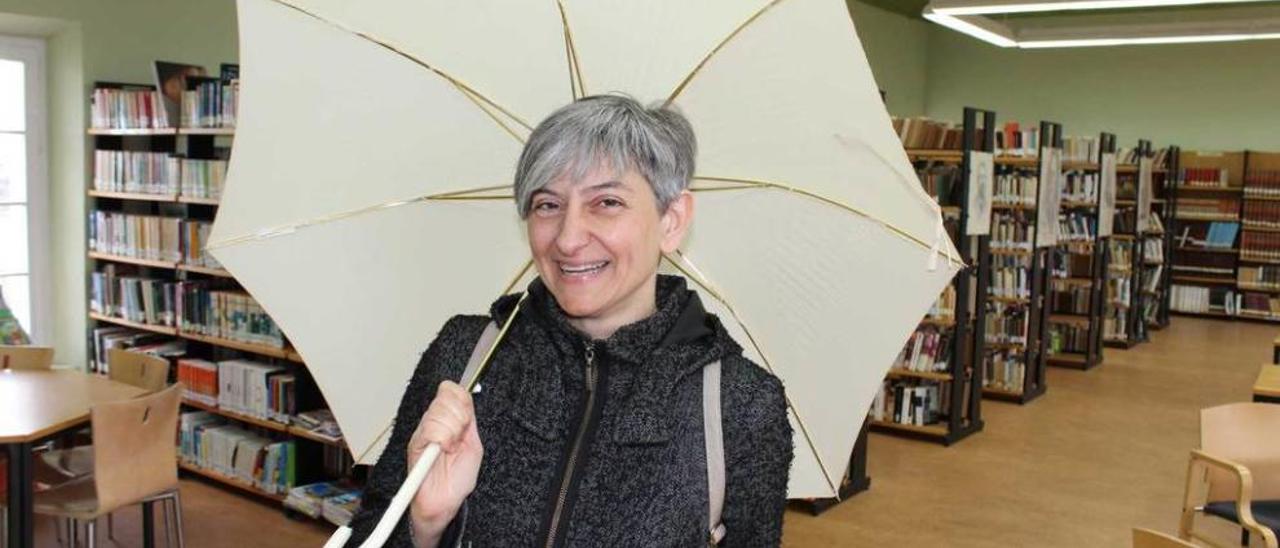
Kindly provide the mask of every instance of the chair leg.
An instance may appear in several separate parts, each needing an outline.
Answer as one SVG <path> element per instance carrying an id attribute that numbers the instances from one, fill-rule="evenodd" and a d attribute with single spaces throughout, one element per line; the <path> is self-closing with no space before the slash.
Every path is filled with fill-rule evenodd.
<path id="1" fill-rule="evenodd" d="M 78 543 L 78 536 L 79 524 L 73 519 L 68 519 L 69 528 L 68 526 L 69 547 L 76 548 Z"/>
<path id="2" fill-rule="evenodd" d="M 1242 528 L 1241 533 L 1241 545 L 1246 547 L 1249 545 L 1250 537 L 1250 533 L 1248 529 Z"/>
<path id="3" fill-rule="evenodd" d="M 173 494 L 173 500 L 175 524 L 178 548 L 185 548 L 180 495 L 179 491 L 175 490 Z"/>
<path id="4" fill-rule="evenodd" d="M 115 541 L 114 534 L 114 528 L 113 513 L 107 513 L 107 535 L 109 540 Z"/>
<path id="5" fill-rule="evenodd" d="M 164 516 L 165 537 L 166 548 L 172 548 L 173 544 L 174 527 L 173 522 L 173 499 L 167 496 L 162 501 L 162 509 Z"/>
<path id="6" fill-rule="evenodd" d="M 86 526 L 87 548 L 96 548 L 96 519 L 87 521 Z"/>

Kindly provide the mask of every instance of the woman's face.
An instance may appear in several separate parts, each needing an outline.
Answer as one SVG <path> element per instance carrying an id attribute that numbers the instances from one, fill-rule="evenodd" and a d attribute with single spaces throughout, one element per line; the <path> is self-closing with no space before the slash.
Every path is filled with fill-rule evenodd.
<path id="1" fill-rule="evenodd" d="M 617 327 L 647 317 L 654 309 L 656 273 L 661 254 L 674 251 L 680 244 L 692 212 L 692 196 L 686 191 L 661 214 L 655 194 L 645 178 L 632 169 L 618 174 L 605 163 L 590 171 L 579 181 L 570 180 L 570 175 L 561 176 L 533 194 L 526 223 L 531 251 L 542 280 L 565 312 L 575 318 L 602 321 Z"/>

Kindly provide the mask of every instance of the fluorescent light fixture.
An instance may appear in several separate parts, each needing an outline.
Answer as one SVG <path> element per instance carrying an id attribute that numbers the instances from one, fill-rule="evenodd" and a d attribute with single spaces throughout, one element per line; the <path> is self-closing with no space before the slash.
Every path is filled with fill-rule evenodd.
<path id="1" fill-rule="evenodd" d="M 980 15 L 1006 13 L 1026 13 L 1060 11 L 1097 10 L 1149 7 L 1153 8 L 1209 4 L 1229 4 L 1259 2 L 1270 0 L 1019 0 L 1015 1 L 983 0 L 942 0 L 931 3 L 930 7 L 936 13 L 950 15 Z"/>
<path id="2" fill-rule="evenodd" d="M 979 25 L 961 18 L 934 12 L 926 8 L 922 15 L 928 20 L 1000 47 L 1013 47 L 1017 45 L 1016 41 L 1007 36 L 996 31 L 986 29 Z"/>
<path id="3" fill-rule="evenodd" d="M 1266 33 L 1264 34 L 1234 34 L 1183 36 L 1172 36 L 1117 38 L 1069 39 L 1055 40 L 1037 40 L 1018 42 L 1016 47 L 1029 49 L 1075 47 L 1088 47 L 1130 45 L 1139 45 L 1222 42 L 1273 39 L 1280 39 L 1280 33 Z"/>

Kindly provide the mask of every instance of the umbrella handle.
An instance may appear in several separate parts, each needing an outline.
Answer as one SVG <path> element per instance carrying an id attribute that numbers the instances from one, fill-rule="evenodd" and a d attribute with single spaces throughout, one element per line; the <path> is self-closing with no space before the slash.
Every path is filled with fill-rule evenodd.
<path id="1" fill-rule="evenodd" d="M 425 479 L 441 452 L 441 446 L 437 443 L 431 443 L 409 472 L 404 482 L 395 494 L 374 530 L 360 547 L 362 548 L 380 548 L 387 540 Z M 325 544 L 325 548 L 339 548 L 345 545 L 352 533 L 351 527 L 343 526 L 336 531 Z"/>

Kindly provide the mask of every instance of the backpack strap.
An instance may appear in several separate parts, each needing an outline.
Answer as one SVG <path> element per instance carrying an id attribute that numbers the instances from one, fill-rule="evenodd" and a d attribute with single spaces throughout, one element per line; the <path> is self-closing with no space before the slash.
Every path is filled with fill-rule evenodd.
<path id="1" fill-rule="evenodd" d="M 721 404 L 721 362 L 717 360 L 703 367 L 703 408 L 706 466 L 708 481 L 709 505 L 709 525 L 708 546 L 717 546 L 724 537 L 727 531 L 722 522 L 722 515 L 725 498 L 725 470 Z"/>
<path id="2" fill-rule="evenodd" d="M 470 381 L 471 377 L 475 375 L 480 366 L 485 354 L 494 343 L 500 330 L 499 326 L 494 322 L 490 322 L 485 328 L 475 346 L 470 356 L 464 372 L 458 382 L 465 387 L 466 383 Z"/>

